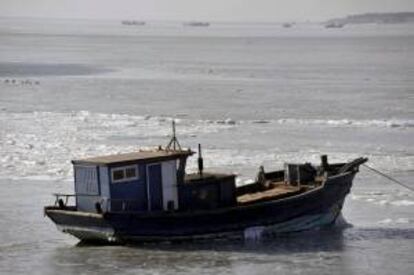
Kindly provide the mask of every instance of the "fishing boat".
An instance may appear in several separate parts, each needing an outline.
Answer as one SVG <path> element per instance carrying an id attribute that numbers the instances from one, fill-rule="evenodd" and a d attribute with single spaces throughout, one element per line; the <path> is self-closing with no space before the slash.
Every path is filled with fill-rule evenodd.
<path id="1" fill-rule="evenodd" d="M 235 174 L 205 172 L 200 144 L 198 150 L 198 172 L 186 174 L 186 159 L 196 153 L 189 149 L 182 149 L 176 137 L 174 128 L 172 139 L 166 147 L 121 154 L 94 157 L 72 161 L 74 169 L 74 194 L 55 194 L 55 204 L 44 207 L 44 212 L 57 226 L 62 232 L 70 234 L 85 242 L 124 243 L 162 241 L 177 241 L 207 239 L 232 238 L 243 239 L 249 231 L 258 229 L 264 233 L 280 234 L 321 228 L 332 225 L 340 215 L 345 198 L 351 189 L 353 180 L 358 171 L 360 165 L 366 162 L 368 158 L 358 158 L 346 163 L 329 163 L 326 155 L 321 156 L 321 164 L 302 163 L 285 163 L 283 169 L 267 172 L 261 166 L 255 181 L 246 185 L 236 186 Z"/>
<path id="2" fill-rule="evenodd" d="M 184 22 L 183 24 L 184 26 L 197 27 L 209 27 L 210 25 L 210 23 L 208 22 L 195 21 L 192 21 L 188 22 Z"/>
<path id="3" fill-rule="evenodd" d="M 122 20 L 121 23 L 122 25 L 131 26 L 142 26 L 146 25 L 146 22 L 145 21 L 129 20 Z"/>
<path id="4" fill-rule="evenodd" d="M 281 25 L 285 28 L 291 28 L 295 23 L 290 22 L 286 22 Z"/>
<path id="5" fill-rule="evenodd" d="M 330 22 L 329 22 L 325 24 L 325 28 L 343 28 L 345 25 L 345 23 L 334 21 Z"/>

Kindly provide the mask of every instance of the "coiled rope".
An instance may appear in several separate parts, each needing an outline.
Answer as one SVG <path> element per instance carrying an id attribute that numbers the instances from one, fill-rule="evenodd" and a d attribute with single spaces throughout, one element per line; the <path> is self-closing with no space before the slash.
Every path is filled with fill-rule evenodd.
<path id="1" fill-rule="evenodd" d="M 382 176 L 395 183 L 400 185 L 413 192 L 414 192 L 414 188 L 407 185 L 392 177 L 384 173 L 379 171 L 376 169 L 369 166 L 365 164 L 363 164 L 361 165 L 376 173 Z"/>

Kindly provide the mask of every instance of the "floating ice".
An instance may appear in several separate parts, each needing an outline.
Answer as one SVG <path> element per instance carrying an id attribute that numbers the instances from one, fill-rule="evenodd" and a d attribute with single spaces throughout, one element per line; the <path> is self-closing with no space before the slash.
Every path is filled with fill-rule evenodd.
<path id="1" fill-rule="evenodd" d="M 363 120 L 341 119 L 334 120 L 332 119 L 303 119 L 286 118 L 273 121 L 279 124 L 288 124 L 311 125 L 324 125 L 338 127 L 375 127 L 406 128 L 414 128 L 414 120 L 405 120 L 397 119 L 385 120 L 387 119 L 381 120 L 376 119 L 372 120 Z"/>
<path id="2" fill-rule="evenodd" d="M 388 193 L 373 191 L 375 192 L 367 192 L 356 194 L 351 194 L 351 199 L 356 200 L 363 201 L 389 207 L 390 206 L 395 206 L 399 207 L 406 206 L 414 206 L 414 201 L 411 194 L 403 193 L 397 190 L 393 189 L 386 192 Z"/>
<path id="3" fill-rule="evenodd" d="M 393 219 L 389 218 L 382 220 L 377 223 L 381 224 L 390 224 L 394 222 Z"/>
<path id="4" fill-rule="evenodd" d="M 414 201 L 406 200 L 396 200 L 398 201 L 393 201 L 389 203 L 396 206 L 410 206 L 414 205 Z"/>
<path id="5" fill-rule="evenodd" d="M 171 133 L 170 123 L 174 118 L 165 116 L 140 116 L 124 114 L 111 114 L 95 113 L 86 111 L 64 113 L 46 112 L 14 113 L 8 112 L 0 112 L 0 119 L 3 123 L 0 129 L 0 149 L 2 153 L 0 157 L 0 177 L 23 177 L 44 175 L 49 177 L 64 178 L 72 179 L 72 168 L 70 160 L 91 156 L 133 151 L 143 146 L 151 146 L 159 144 L 165 144 Z M 239 148 L 217 147 L 205 147 L 204 151 L 206 155 L 206 166 L 215 170 L 230 171 L 236 173 L 242 173 L 240 184 L 255 175 L 257 167 L 264 164 L 266 169 L 270 163 L 273 169 L 283 167 L 284 162 L 301 162 L 305 159 L 312 162 L 319 162 L 319 150 L 306 149 L 291 151 L 284 151 L 278 148 L 259 148 L 242 146 Z M 270 124 L 258 126 L 255 121 L 236 121 L 231 119 L 215 120 L 197 120 L 184 117 L 177 120 L 180 138 L 185 139 L 209 135 L 219 140 L 226 131 L 230 131 L 228 136 L 232 137 L 247 127 L 246 124 L 257 125 L 250 127 L 274 127 Z M 414 168 L 414 156 L 405 153 L 401 155 L 367 155 L 370 159 L 371 165 L 379 169 L 404 169 L 408 170 Z M 355 153 L 327 152 L 332 155 L 329 161 L 345 161 L 361 156 Z M 189 161 L 189 171 L 196 171 L 195 161 Z M 284 123 L 297 123 L 299 120 L 280 120 Z M 341 120 L 340 123 L 350 123 Z"/>
<path id="6" fill-rule="evenodd" d="M 139 140 L 140 147 L 148 145 L 153 145 L 160 141 L 165 142 L 171 131 L 170 124 L 173 118 L 169 117 L 141 116 L 122 114 L 112 114 L 94 113 L 87 111 L 65 113 L 39 112 L 23 113 L 0 113 L 0 121 L 4 122 L 0 131 L 0 149 L 2 153 L 0 160 L 0 177 L 33 177 L 42 176 L 60 178 L 72 178 L 72 167 L 69 160 L 84 157 L 133 151 L 139 149 L 137 145 Z M 223 124 L 211 124 L 205 121 L 174 119 L 180 124 L 180 137 L 192 137 L 201 133 L 212 133 L 229 129 L 232 123 L 228 120 Z"/>
<path id="7" fill-rule="evenodd" d="M 405 217 L 403 218 L 396 218 L 398 219 L 387 218 L 378 222 L 380 224 L 392 225 L 395 224 L 410 224 L 414 222 L 414 220 L 409 218 L 405 218 Z"/>

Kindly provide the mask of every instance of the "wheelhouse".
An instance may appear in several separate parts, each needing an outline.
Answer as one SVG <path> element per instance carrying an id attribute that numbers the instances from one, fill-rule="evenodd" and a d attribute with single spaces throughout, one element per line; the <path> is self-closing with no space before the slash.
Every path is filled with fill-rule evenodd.
<path id="1" fill-rule="evenodd" d="M 124 154 L 111 155 L 72 161 L 74 168 L 76 207 L 77 211 L 92 212 L 142 211 L 156 211 L 177 210 L 179 206 L 178 191 L 178 186 L 184 182 L 185 169 L 187 157 L 194 153 L 190 150 L 166 150 L 161 149 L 152 151 L 142 151 Z"/>

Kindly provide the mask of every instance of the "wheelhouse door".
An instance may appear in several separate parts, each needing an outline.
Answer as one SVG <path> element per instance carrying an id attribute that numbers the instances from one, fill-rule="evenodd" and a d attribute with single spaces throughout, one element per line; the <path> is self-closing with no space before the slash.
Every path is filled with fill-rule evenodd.
<path id="1" fill-rule="evenodd" d="M 148 199 L 149 197 L 148 203 L 148 207 L 149 211 L 152 211 L 163 210 L 162 179 L 162 175 L 161 164 L 153 164 L 147 166 L 147 181 Z"/>

